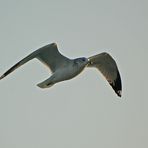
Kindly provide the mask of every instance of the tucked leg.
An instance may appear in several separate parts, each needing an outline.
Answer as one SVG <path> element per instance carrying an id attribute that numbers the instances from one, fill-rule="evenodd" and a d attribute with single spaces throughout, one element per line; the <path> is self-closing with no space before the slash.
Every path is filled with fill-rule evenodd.
<path id="1" fill-rule="evenodd" d="M 53 81 L 53 75 L 44 81 L 36 85 L 39 87 L 42 88 L 48 88 L 54 85 L 55 83 Z"/>

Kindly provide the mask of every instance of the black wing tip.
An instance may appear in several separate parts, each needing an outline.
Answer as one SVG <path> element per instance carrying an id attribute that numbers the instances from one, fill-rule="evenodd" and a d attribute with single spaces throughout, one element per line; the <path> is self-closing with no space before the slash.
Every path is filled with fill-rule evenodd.
<path id="1" fill-rule="evenodd" d="M 4 73 L 1 77 L 0 75 L 0 80 L 4 78 L 5 77 Z"/>
<path id="2" fill-rule="evenodd" d="M 116 80 L 112 83 L 110 83 L 110 84 L 114 90 L 116 94 L 120 97 L 122 96 L 122 89 L 121 78 L 119 73 L 118 71 Z"/>
<path id="3" fill-rule="evenodd" d="M 121 97 L 122 95 L 122 90 L 117 90 L 119 91 L 115 91 L 118 96 Z"/>

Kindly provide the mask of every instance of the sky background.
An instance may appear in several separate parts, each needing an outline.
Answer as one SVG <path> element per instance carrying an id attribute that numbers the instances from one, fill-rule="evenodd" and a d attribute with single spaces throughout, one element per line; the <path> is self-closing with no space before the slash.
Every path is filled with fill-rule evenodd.
<path id="1" fill-rule="evenodd" d="M 74 79 L 56 85 L 49 89 L 42 90 L 35 85 L 50 76 L 48 70 L 38 60 L 32 60 L 0 82 L 0 147 L 5 148 L 74 148 L 140 148 L 148 148 L 148 107 L 147 82 L 148 70 L 146 65 L 148 62 L 147 55 L 148 57 L 148 0 L 86 0 L 23 0 L 25 1 L 13 0 L 9 1 L 0 0 L 0 75 L 14 64 L 36 49 L 49 43 L 56 42 L 61 53 L 70 58 L 74 58 L 84 56 L 88 57 L 105 51 L 110 53 L 116 60 L 120 71 L 123 84 L 123 95 L 121 99 L 116 95 L 102 75 L 95 69 L 87 69 Z"/>

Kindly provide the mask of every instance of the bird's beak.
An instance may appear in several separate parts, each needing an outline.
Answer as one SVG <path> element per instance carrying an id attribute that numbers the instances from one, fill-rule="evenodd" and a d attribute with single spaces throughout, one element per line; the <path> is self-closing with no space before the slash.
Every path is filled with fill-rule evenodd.
<path id="1" fill-rule="evenodd" d="M 88 62 L 87 65 L 92 65 L 93 64 L 91 60 L 88 58 Z"/>

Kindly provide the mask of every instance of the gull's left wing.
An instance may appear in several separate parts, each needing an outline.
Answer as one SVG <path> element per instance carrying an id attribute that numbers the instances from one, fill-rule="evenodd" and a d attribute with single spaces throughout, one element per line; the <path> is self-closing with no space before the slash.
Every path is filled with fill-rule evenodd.
<path id="1" fill-rule="evenodd" d="M 99 54 L 88 58 L 89 62 L 88 67 L 96 67 L 105 77 L 116 93 L 117 95 L 121 97 L 122 89 L 121 79 L 117 65 L 115 61 L 109 54 L 104 52 L 104 53 Z"/>

